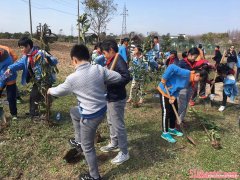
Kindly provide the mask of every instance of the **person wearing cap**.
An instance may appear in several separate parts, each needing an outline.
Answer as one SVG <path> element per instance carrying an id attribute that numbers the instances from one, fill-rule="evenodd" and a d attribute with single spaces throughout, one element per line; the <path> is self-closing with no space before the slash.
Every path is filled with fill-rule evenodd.
<path id="1" fill-rule="evenodd" d="M 6 87 L 7 95 L 7 99 L 9 103 L 9 107 L 11 115 L 13 120 L 17 120 L 17 114 L 16 97 L 16 83 L 17 73 L 15 72 L 10 73 L 12 74 L 6 75 L 5 72 L 9 65 L 13 64 L 13 60 L 12 58 L 5 49 L 0 48 L 0 97 L 1 97 L 3 89 Z"/>

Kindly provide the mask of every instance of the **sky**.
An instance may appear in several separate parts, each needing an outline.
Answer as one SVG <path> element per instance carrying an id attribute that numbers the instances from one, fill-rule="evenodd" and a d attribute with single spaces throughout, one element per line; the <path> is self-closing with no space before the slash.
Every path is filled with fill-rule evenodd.
<path id="1" fill-rule="evenodd" d="M 127 32 L 133 31 L 147 35 L 148 32 L 155 31 L 161 34 L 169 33 L 173 35 L 181 34 L 196 35 L 211 32 L 226 32 L 230 30 L 240 29 L 240 14 L 239 10 L 240 4 L 240 0 L 114 0 L 117 5 L 117 12 L 113 17 L 111 21 L 107 26 L 107 34 L 111 33 L 118 34 L 122 33 L 122 14 L 124 5 L 125 3 L 128 11 L 127 22 Z M 47 23 L 54 33 L 58 34 L 62 28 L 62 34 L 69 35 L 77 35 L 76 19 L 77 19 L 77 0 L 31 0 L 32 6 L 32 12 L 33 32 L 36 32 L 36 26 L 40 23 Z M 1 0 L 1 9 L 0 13 L 1 17 L 0 24 L 0 32 L 21 32 L 30 31 L 29 9 L 28 0 Z M 84 13 L 84 7 L 80 3 L 80 14 Z"/>

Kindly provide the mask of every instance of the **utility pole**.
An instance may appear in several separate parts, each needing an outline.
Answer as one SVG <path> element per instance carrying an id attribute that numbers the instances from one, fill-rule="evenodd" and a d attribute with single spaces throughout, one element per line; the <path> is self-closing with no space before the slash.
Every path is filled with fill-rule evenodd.
<path id="1" fill-rule="evenodd" d="M 78 44 L 80 44 L 80 24 L 78 20 Z M 78 1 L 78 18 L 77 18 L 79 21 L 80 13 L 79 12 L 80 4 L 79 0 Z"/>
<path id="2" fill-rule="evenodd" d="M 126 17 L 128 14 L 128 10 L 126 8 L 126 4 L 124 4 L 124 6 L 123 13 L 120 15 L 123 15 L 122 28 L 121 40 L 123 37 L 122 36 L 127 34 L 127 28 L 126 21 Z"/>
<path id="3" fill-rule="evenodd" d="M 30 29 L 31 39 L 33 37 L 32 26 L 32 21 L 31 8 L 31 0 L 29 0 L 29 8 L 30 22 Z"/>

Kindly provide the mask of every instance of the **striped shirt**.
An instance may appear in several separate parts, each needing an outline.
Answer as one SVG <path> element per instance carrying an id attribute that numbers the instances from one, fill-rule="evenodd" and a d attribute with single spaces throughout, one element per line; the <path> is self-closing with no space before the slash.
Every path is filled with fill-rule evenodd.
<path id="1" fill-rule="evenodd" d="M 105 94 L 106 90 L 105 83 L 110 84 L 119 82 L 121 79 L 121 75 L 115 71 L 111 71 L 99 65 L 91 65 L 89 62 L 84 64 L 80 65 L 76 68 L 76 71 L 68 76 L 63 84 L 61 84 L 56 87 L 50 89 L 50 94 L 54 96 L 62 96 L 67 95 L 72 93 L 75 94 L 79 103 L 79 107 L 83 115 L 89 115 L 93 114 L 97 112 L 105 107 L 107 102 Z"/>

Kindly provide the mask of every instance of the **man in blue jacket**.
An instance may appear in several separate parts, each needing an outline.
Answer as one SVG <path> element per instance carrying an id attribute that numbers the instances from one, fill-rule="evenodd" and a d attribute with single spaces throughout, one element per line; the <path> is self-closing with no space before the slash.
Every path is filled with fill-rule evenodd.
<path id="1" fill-rule="evenodd" d="M 124 118 L 124 111 L 126 103 L 126 90 L 125 86 L 129 83 L 130 79 L 130 74 L 126 63 L 120 54 L 117 58 L 117 63 L 114 70 L 120 74 L 122 78 L 120 82 L 108 85 L 107 86 L 107 116 L 108 122 L 110 129 L 110 135 L 111 141 L 108 145 L 101 148 L 100 150 L 104 152 L 116 151 L 119 147 L 120 151 L 118 154 L 111 162 L 113 164 L 120 164 L 129 159 L 129 156 L 127 142 L 127 135 L 125 127 Z M 116 55 L 117 57 L 118 47 L 116 41 L 110 39 L 103 41 L 102 46 L 102 50 L 104 55 L 107 60 L 107 68 L 111 68 Z"/>

